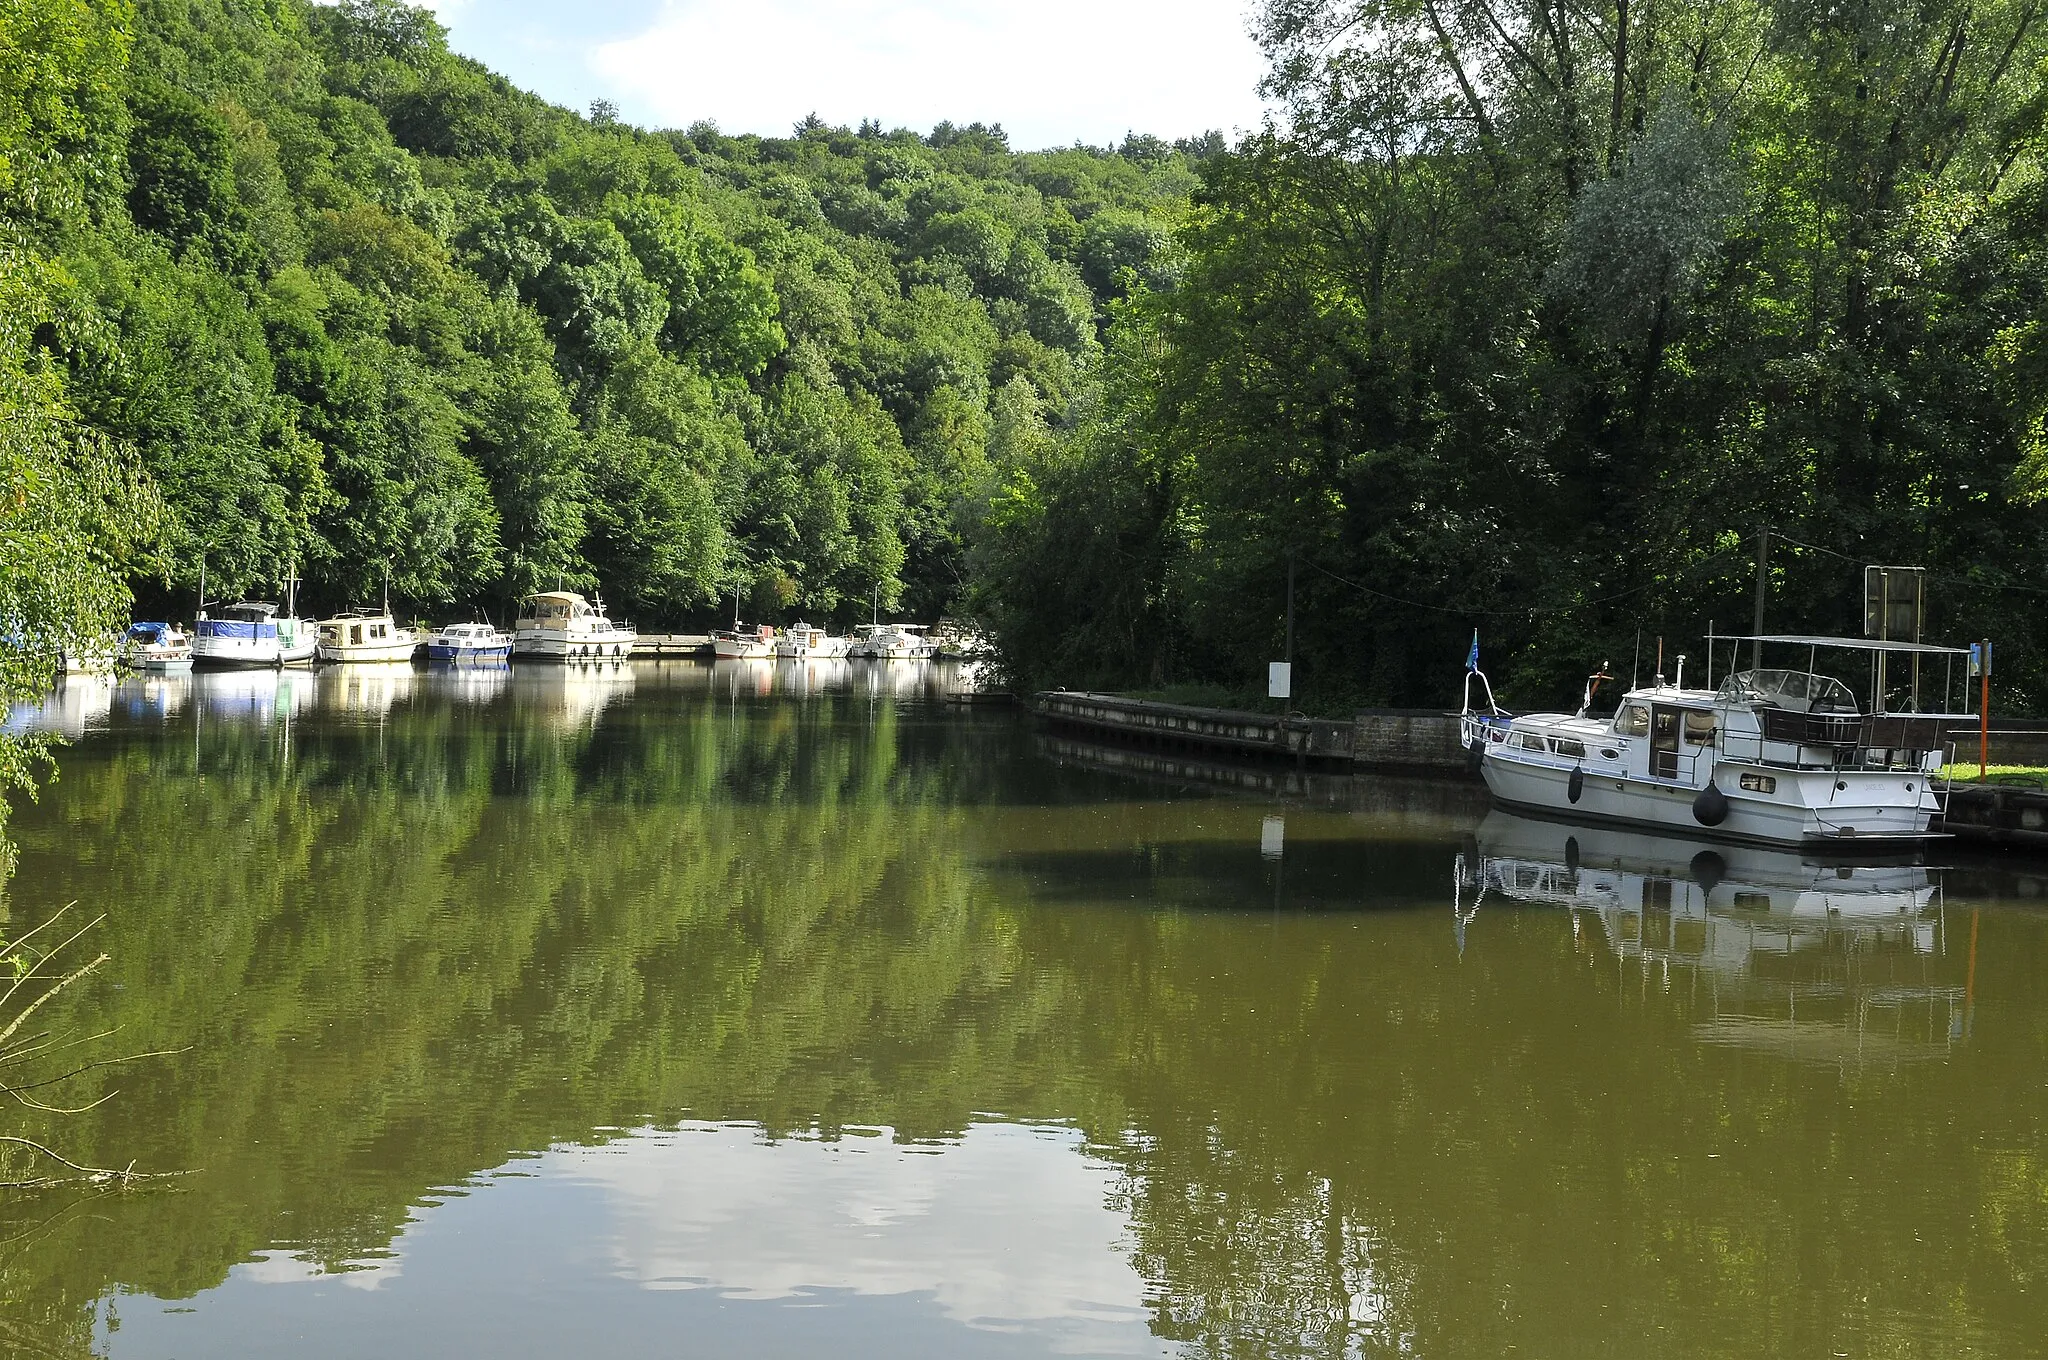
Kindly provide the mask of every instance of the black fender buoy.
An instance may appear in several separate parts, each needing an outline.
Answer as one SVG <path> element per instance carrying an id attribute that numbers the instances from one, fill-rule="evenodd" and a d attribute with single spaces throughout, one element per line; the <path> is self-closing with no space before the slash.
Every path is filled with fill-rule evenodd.
<path id="1" fill-rule="evenodd" d="M 1466 763 L 1469 771 L 1474 774 L 1479 773 L 1482 767 L 1484 758 L 1484 736 L 1466 749 Z"/>
<path id="2" fill-rule="evenodd" d="M 1692 805 L 1693 815 L 1698 822 L 1706 826 L 1717 826 L 1725 820 L 1729 806 L 1726 796 L 1714 784 L 1708 784 L 1695 798 Z"/>
<path id="3" fill-rule="evenodd" d="M 1576 804 L 1582 796 L 1585 779 L 1583 767 L 1575 766 L 1571 772 L 1568 780 L 1567 791 L 1568 798 L 1571 803 Z"/>
<path id="4" fill-rule="evenodd" d="M 1691 875 L 1703 893 L 1709 894 L 1723 881 L 1726 871 L 1725 861 L 1720 854 L 1712 850 L 1701 850 L 1690 861 Z"/>

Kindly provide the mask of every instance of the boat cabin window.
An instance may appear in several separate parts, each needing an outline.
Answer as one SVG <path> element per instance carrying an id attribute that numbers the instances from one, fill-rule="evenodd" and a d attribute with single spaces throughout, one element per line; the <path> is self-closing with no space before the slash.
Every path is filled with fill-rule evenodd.
<path id="1" fill-rule="evenodd" d="M 1736 672 L 1723 682 L 1721 697 L 1751 702 L 1764 702 L 1793 711 L 1820 713 L 1857 713 L 1858 707 L 1854 695 L 1844 683 L 1832 677 L 1806 672 L 1770 669 Z"/>
<path id="2" fill-rule="evenodd" d="M 1715 739 L 1716 719 L 1712 712 L 1685 710 L 1683 729 L 1685 742 L 1690 745 L 1711 745 Z"/>
<path id="3" fill-rule="evenodd" d="M 1551 739 L 1551 748 L 1556 755 L 1582 760 L 1586 754 L 1584 744 L 1578 739 L 1560 737 Z"/>
<path id="4" fill-rule="evenodd" d="M 1632 736 L 1646 736 L 1649 731 L 1649 714 L 1646 706 L 1636 703 L 1625 703 L 1617 712 L 1614 721 L 1614 730 L 1621 735 Z"/>
<path id="5" fill-rule="evenodd" d="M 1531 733 L 1524 732 L 1516 734 L 1514 744 L 1520 748 L 1540 752 L 1545 752 L 1546 748 L 1544 740 L 1541 736 Z"/>

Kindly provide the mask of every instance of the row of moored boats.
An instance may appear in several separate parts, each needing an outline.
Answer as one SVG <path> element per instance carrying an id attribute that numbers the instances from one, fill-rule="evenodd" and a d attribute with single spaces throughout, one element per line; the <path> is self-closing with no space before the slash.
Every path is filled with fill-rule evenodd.
<path id="1" fill-rule="evenodd" d="M 400 625 L 387 609 L 352 611 L 322 620 L 298 618 L 268 602 L 246 601 L 199 611 L 190 633 L 166 622 L 139 622 L 130 626 L 112 655 L 85 661 L 119 662 L 144 671 L 173 671 L 199 666 L 270 667 L 321 662 L 346 663 L 410 662 L 422 653 L 429 662 L 496 663 L 515 657 L 567 661 L 618 661 L 630 656 L 639 637 L 629 624 L 611 620 L 603 603 L 566 590 L 527 596 L 510 632 L 486 622 L 451 623 L 428 631 Z M 769 625 L 736 626 L 711 635 L 714 655 L 730 659 L 929 659 L 938 648 L 921 625 L 875 623 L 858 626 L 852 636 L 837 636 L 806 623 L 780 629 Z"/>
<path id="2" fill-rule="evenodd" d="M 720 659 L 834 660 L 845 659 L 925 660 L 938 655 L 938 645 L 921 625 L 875 623 L 858 625 L 851 636 L 837 636 L 812 625 L 801 623 L 781 629 L 771 625 L 745 625 L 712 633 L 712 651 Z"/>

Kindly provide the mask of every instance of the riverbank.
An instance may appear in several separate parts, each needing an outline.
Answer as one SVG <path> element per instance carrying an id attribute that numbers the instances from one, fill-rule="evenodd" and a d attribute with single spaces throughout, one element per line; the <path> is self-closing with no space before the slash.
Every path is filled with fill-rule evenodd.
<path id="1" fill-rule="evenodd" d="M 1458 743 L 1457 716 L 1436 710 L 1386 709 L 1359 711 L 1348 721 L 1174 704 L 1116 694 L 1058 690 L 1038 692 L 1028 704 L 1034 716 L 1056 726 L 1163 748 L 1258 760 L 1280 760 L 1322 768 L 1469 775 L 1468 764 Z"/>

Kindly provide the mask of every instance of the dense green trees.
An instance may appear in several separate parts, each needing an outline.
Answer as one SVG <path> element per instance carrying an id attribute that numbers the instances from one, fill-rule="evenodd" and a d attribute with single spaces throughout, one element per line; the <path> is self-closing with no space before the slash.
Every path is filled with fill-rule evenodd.
<path id="1" fill-rule="evenodd" d="M 2006 640 L 2008 703 L 2048 688 L 2040 665 L 2048 283 L 2042 156 L 2048 27 L 2029 0 L 1817 11 L 1789 3 L 1500 7 L 1495 0 L 1270 0 L 1259 20 L 1284 125 L 1245 138 L 1013 154 L 999 127 L 942 125 L 926 136 L 805 121 L 787 138 L 643 131 L 549 107 L 450 52 L 432 16 L 389 0 L 141 0 L 135 9 L 20 0 L 0 41 L 0 216 L 75 323 L 22 332 L 19 354 L 95 438 L 146 469 L 167 508 L 157 555 L 119 562 L 157 606 L 188 602 L 203 560 L 215 591 L 265 589 L 296 566 L 318 606 L 393 588 L 416 607 L 503 602 L 541 583 L 600 585 L 640 619 L 707 619 L 735 589 L 753 613 L 849 615 L 872 597 L 924 615 L 967 607 L 989 622 L 1021 680 L 1245 683 L 1277 649 L 1288 560 L 1297 563 L 1300 674 L 1313 702 L 1442 700 L 1473 625 L 1530 696 L 1650 636 L 1745 618 L 1756 530 L 1777 526 L 1771 617 L 1789 626 L 1854 628 L 1856 562 L 1924 562 L 1933 569 L 1935 630 Z"/>
<path id="2" fill-rule="evenodd" d="M 1761 524 L 1826 551 L 1780 544 L 1769 617 L 1781 626 L 1858 631 L 1860 562 L 1926 563 L 1933 571 L 1932 629 L 2006 640 L 2008 702 L 2048 693 L 2041 482 L 2042 150 L 2048 23 L 2031 0 L 1994 4 L 1507 5 L 1491 0 L 1268 0 L 1258 22 L 1288 126 L 1209 160 L 1168 277 L 1148 285 L 1117 321 L 1145 362 L 1104 374 L 1132 419 L 1105 430 L 1084 420 L 1005 520 L 984 602 L 1048 679 L 1251 681 L 1279 648 L 1288 555 L 1298 558 L 1301 678 L 1318 700 L 1445 701 L 1472 628 L 1480 626 L 1498 675 L 1529 700 L 1566 698 L 1570 677 L 1607 656 L 1626 662 L 1636 630 L 1682 636 L 1748 618 L 1748 570 Z"/>
<path id="3" fill-rule="evenodd" d="M 64 387 L 82 425 L 144 467 L 168 508 L 159 555 L 122 562 L 153 607 L 188 609 L 204 562 L 210 594 L 267 590 L 296 568 L 316 608 L 374 595 L 388 572 L 394 593 L 416 607 L 503 603 L 540 584 L 599 585 L 641 618 L 704 617 L 735 588 L 766 614 L 848 612 L 875 596 L 932 613 L 956 601 L 999 391 L 1063 413 L 1090 384 L 1103 302 L 1136 279 L 1155 279 L 1193 179 L 1186 155 L 1164 148 L 1015 155 L 992 127 L 855 133 L 807 120 L 790 139 L 722 136 L 711 126 L 654 135 L 547 106 L 450 52 L 431 14 L 388 0 L 140 0 L 134 5 L 12 4 L 0 56 L 1 187 L 7 229 L 67 279 L 66 305 L 92 324 L 36 337 L 33 363 Z"/>

